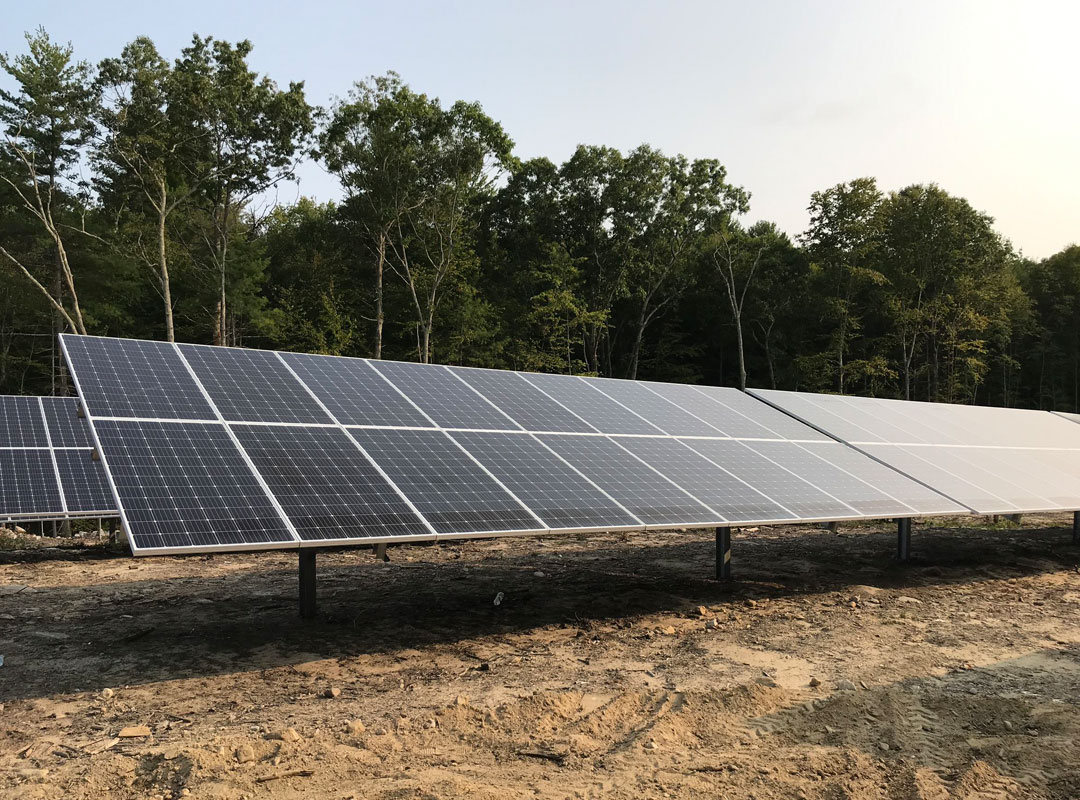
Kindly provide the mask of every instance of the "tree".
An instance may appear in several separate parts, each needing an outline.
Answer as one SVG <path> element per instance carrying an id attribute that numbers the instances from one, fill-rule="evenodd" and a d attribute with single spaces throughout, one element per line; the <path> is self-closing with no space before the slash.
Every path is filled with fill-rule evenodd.
<path id="1" fill-rule="evenodd" d="M 419 158 L 424 149 L 431 147 L 443 113 L 437 101 L 412 91 L 392 72 L 355 85 L 347 100 L 336 106 L 328 126 L 321 135 L 321 155 L 329 170 L 338 176 L 347 197 L 346 212 L 363 232 L 367 247 L 373 251 L 375 259 L 375 314 L 373 358 L 382 358 L 384 319 L 384 277 L 391 249 L 397 256 L 395 263 L 400 265 L 404 259 L 405 243 L 402 239 L 407 214 L 416 210 L 427 199 L 423 194 L 425 186 L 421 179 Z"/>
<path id="2" fill-rule="evenodd" d="M 172 79 L 177 93 L 188 101 L 175 108 L 175 124 L 190 132 L 195 151 L 190 156 L 205 179 L 200 182 L 200 195 L 209 229 L 203 236 L 217 285 L 214 342 L 221 345 L 235 342 L 235 333 L 230 337 L 228 312 L 230 281 L 243 283 L 243 276 L 230 275 L 228 258 L 231 236 L 243 223 L 242 212 L 252 200 L 282 182 L 293 178 L 299 160 L 308 154 L 314 129 L 314 110 L 305 100 L 303 82 L 293 82 L 282 92 L 271 79 L 251 71 L 246 61 L 254 46 L 247 40 L 234 44 L 196 35 L 174 65 Z"/>
<path id="3" fill-rule="evenodd" d="M 829 333 L 827 349 L 811 362 L 831 371 L 834 391 L 844 393 L 852 372 L 858 375 L 875 362 L 871 359 L 850 360 L 853 340 L 860 336 L 864 317 L 873 304 L 868 291 L 885 284 L 885 278 L 876 267 L 877 250 L 880 243 L 880 217 L 877 212 L 883 198 L 873 178 L 860 178 L 812 195 L 809 210 L 811 217 L 810 226 L 801 239 L 811 259 L 813 270 L 821 286 L 822 320 Z"/>
<path id="4" fill-rule="evenodd" d="M 0 177 L 16 197 L 16 206 L 40 223 L 52 244 L 54 260 L 54 278 L 51 290 L 34 270 L 1 244 L 0 253 L 45 296 L 67 329 L 86 334 L 86 327 L 63 231 L 73 227 L 63 219 L 74 215 L 79 193 L 77 169 L 83 150 L 94 131 L 92 119 L 97 97 L 93 91 L 91 67 L 84 61 L 74 61 L 72 47 L 54 44 L 42 28 L 26 36 L 29 52 L 15 57 L 0 54 L 0 66 L 18 83 L 18 92 L 0 91 L 0 121 L 5 129 L 2 158 L 14 168 L 0 170 Z"/>

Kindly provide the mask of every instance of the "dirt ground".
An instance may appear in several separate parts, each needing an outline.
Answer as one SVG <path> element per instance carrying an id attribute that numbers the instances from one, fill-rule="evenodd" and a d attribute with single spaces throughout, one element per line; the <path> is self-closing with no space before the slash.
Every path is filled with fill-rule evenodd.
<path id="1" fill-rule="evenodd" d="M 0 798 L 70 798 L 500 798 L 1071 798 L 1080 798 L 1080 553 L 1070 542 L 1071 517 L 1026 517 L 1020 529 L 974 519 L 916 523 L 911 565 L 897 565 L 892 525 L 768 528 L 734 533 L 732 583 L 712 581 L 714 546 L 710 532 L 509 539 L 395 548 L 383 564 L 368 549 L 328 553 L 319 557 L 320 618 L 304 623 L 296 615 L 296 553 L 134 559 L 99 546 L 63 547 L 27 536 L 0 556 Z"/>

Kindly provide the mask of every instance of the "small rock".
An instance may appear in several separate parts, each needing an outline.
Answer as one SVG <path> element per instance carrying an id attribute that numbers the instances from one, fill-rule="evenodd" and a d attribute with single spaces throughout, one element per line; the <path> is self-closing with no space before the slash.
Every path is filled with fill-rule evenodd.
<path id="1" fill-rule="evenodd" d="M 431 730 L 437 727 L 437 723 L 435 719 L 430 719 L 426 721 L 424 728 Z"/>
<path id="2" fill-rule="evenodd" d="M 1005 720 L 1003 724 L 1006 730 L 1010 732 L 1014 730 L 1014 727 L 1012 722 L 1008 720 Z"/>
<path id="3" fill-rule="evenodd" d="M 760 685 L 772 688 L 776 688 L 778 685 L 776 681 L 771 677 L 766 676 L 762 677 L 759 677 L 754 680 L 759 685 Z"/>
<path id="4" fill-rule="evenodd" d="M 365 732 L 366 728 L 362 720 L 356 719 L 347 722 L 345 726 L 348 733 L 355 736 L 363 734 Z"/>
<path id="5" fill-rule="evenodd" d="M 239 763 L 249 763 L 255 761 L 255 755 L 253 747 L 249 744 L 244 744 L 236 749 L 235 754 L 236 761 Z"/>
<path id="6" fill-rule="evenodd" d="M 459 707 L 467 707 L 469 704 L 469 698 L 464 695 L 458 695 L 455 699 L 455 704 Z"/>
<path id="7" fill-rule="evenodd" d="M 190 796 L 191 793 L 189 789 L 185 787 L 185 788 L 181 789 L 180 794 L 180 796 L 185 797 Z"/>
<path id="8" fill-rule="evenodd" d="M 120 738 L 142 738 L 151 736 L 151 731 L 149 727 L 144 725 L 139 726 L 129 726 L 122 729 L 120 731 L 117 735 Z"/>
<path id="9" fill-rule="evenodd" d="M 279 734 L 278 738 L 282 741 L 289 743 L 295 743 L 300 741 L 301 737 L 295 729 L 290 727 L 285 729 Z"/>
<path id="10" fill-rule="evenodd" d="M 101 690 L 101 697 L 106 700 L 112 699 L 115 695 L 115 691 L 110 688 L 105 688 Z"/>
<path id="11" fill-rule="evenodd" d="M 844 691 L 853 691 L 856 689 L 855 684 L 851 681 L 846 679 L 842 679 L 836 682 L 836 686 L 837 690 Z"/>
<path id="12" fill-rule="evenodd" d="M 700 617 L 709 617 L 709 610 L 704 606 L 698 606 L 696 610 Z"/>
<path id="13" fill-rule="evenodd" d="M 705 622 L 705 628 L 708 630 L 716 630 L 719 626 L 719 622 L 715 619 L 711 619 Z"/>
<path id="14" fill-rule="evenodd" d="M 341 689 L 337 687 L 330 687 L 325 691 L 324 696 L 329 699 L 334 699 L 338 698 L 341 694 Z"/>
<path id="15" fill-rule="evenodd" d="M 504 592 L 498 592 L 493 601 L 493 606 L 500 606 L 504 598 Z"/>
<path id="16" fill-rule="evenodd" d="M 662 629 L 662 633 L 669 636 L 676 634 L 676 629 L 672 626 L 668 626 Z"/>
<path id="17" fill-rule="evenodd" d="M 542 578 L 546 577 L 546 573 L 542 571 L 534 571 L 533 576 L 538 578 Z"/>
<path id="18" fill-rule="evenodd" d="M 757 601 L 752 599 L 747 599 L 744 604 L 748 607 L 753 608 L 757 607 Z"/>
<path id="19" fill-rule="evenodd" d="M 649 741 L 644 745 L 644 749 L 649 751 L 653 751 L 657 750 L 657 744 L 653 741 Z"/>
<path id="20" fill-rule="evenodd" d="M 809 681 L 809 686 L 815 688 L 821 686 L 821 681 L 815 677 L 812 676 Z"/>
<path id="21" fill-rule="evenodd" d="M 839 730 L 828 725 L 825 725 L 824 728 L 826 734 L 836 734 Z"/>
<path id="22" fill-rule="evenodd" d="M 208 598 L 199 597 L 193 601 L 197 604 L 206 605 L 213 604 L 214 601 Z"/>
<path id="23" fill-rule="evenodd" d="M 890 747 L 889 743 L 881 740 L 878 744 L 879 749 L 883 751 L 889 751 Z"/>
<path id="24" fill-rule="evenodd" d="M 908 596 L 900 596 L 896 599 L 898 603 L 909 604 L 914 605 L 918 604 L 922 604 L 922 601 L 916 598 Z"/>

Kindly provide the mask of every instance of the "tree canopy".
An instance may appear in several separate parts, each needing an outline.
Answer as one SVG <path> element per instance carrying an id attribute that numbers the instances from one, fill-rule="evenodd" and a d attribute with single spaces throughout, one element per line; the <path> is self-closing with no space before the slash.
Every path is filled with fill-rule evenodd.
<path id="1" fill-rule="evenodd" d="M 0 56 L 9 87 L 0 95 L 0 393 L 64 392 L 67 381 L 54 346 L 57 331 L 71 331 L 542 371 L 1080 410 L 1080 249 L 1075 244 L 1040 262 L 1023 258 L 995 228 L 991 216 L 933 183 L 885 189 L 869 176 L 822 188 L 808 197 L 808 229 L 790 234 L 753 217 L 750 191 L 734 182 L 722 158 L 691 159 L 644 144 L 626 151 L 599 144 L 581 145 L 563 162 L 516 158 L 511 135 L 475 101 L 430 97 L 393 72 L 361 79 L 324 110 L 311 105 L 300 75 L 262 76 L 249 66 L 254 44 L 196 36 L 179 53 L 165 54 L 145 36 L 93 66 L 40 30 L 28 34 L 25 52 Z M 273 192 L 306 159 L 315 159 L 341 183 L 341 202 L 278 204 Z"/>

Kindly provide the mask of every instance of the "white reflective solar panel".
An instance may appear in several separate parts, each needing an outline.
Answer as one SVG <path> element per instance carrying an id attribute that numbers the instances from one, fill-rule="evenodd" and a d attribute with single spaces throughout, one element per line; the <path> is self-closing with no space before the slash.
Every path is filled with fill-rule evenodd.
<path id="1" fill-rule="evenodd" d="M 743 392 L 727 387 L 716 387 L 695 385 L 694 389 L 727 406 L 733 410 L 751 418 L 759 425 L 768 429 L 783 439 L 798 440 L 834 441 L 833 437 L 822 433 L 793 418 L 785 412 L 778 410 Z"/>
<path id="2" fill-rule="evenodd" d="M 694 386 L 677 384 L 642 382 L 642 385 L 704 421 L 716 429 L 722 435 L 737 438 L 783 439 L 782 436 L 747 417 Z"/>
<path id="3" fill-rule="evenodd" d="M 93 443 L 87 421 L 79 416 L 80 411 L 78 397 L 41 397 L 52 447 L 93 448 Z"/>
<path id="4" fill-rule="evenodd" d="M 1080 509 L 1080 427 L 1055 414 L 1038 411 L 953 404 L 910 402 L 896 400 L 760 390 L 751 390 L 755 395 L 832 434 L 916 480 L 983 514 Z"/>
<path id="5" fill-rule="evenodd" d="M 41 515 L 47 517 L 63 517 L 64 509 L 49 448 L 32 450 L 22 449 L 0 449 L 0 497 L 2 501 L 0 516 L 25 516 Z"/>
<path id="6" fill-rule="evenodd" d="M 724 436 L 722 431 L 668 400 L 639 382 L 614 379 L 586 378 L 584 380 L 593 388 L 623 405 L 669 435 L 684 436 L 691 435 Z"/>
<path id="7" fill-rule="evenodd" d="M 68 512 L 91 515 L 114 516 L 116 505 L 104 470 L 100 461 L 93 458 L 93 451 L 84 449 L 59 449 L 54 452 L 61 486 Z"/>
<path id="8" fill-rule="evenodd" d="M 48 447 L 49 443 L 37 397 L 21 396 L 0 396 L 0 447 L 23 448 Z"/>

